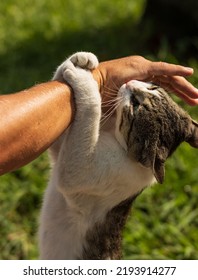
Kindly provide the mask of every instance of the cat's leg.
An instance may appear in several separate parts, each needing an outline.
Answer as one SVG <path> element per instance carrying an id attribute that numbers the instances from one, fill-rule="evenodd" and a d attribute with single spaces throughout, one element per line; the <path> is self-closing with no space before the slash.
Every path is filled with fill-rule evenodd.
<path id="1" fill-rule="evenodd" d="M 55 74 L 54 79 L 64 78 L 69 83 L 73 90 L 76 108 L 74 120 L 67 131 L 67 135 L 63 134 L 61 138 L 56 143 L 52 149 L 56 154 L 56 160 L 52 171 L 52 175 L 45 196 L 41 214 L 39 235 L 40 245 L 40 257 L 43 259 L 82 259 L 83 246 L 82 246 L 88 223 L 84 222 L 85 217 L 83 217 L 81 212 L 76 209 L 76 200 L 79 195 L 75 196 L 79 191 L 80 188 L 86 188 L 87 184 L 83 184 L 87 178 L 91 178 L 90 173 L 95 155 L 95 151 L 99 135 L 99 129 L 101 113 L 101 99 L 97 84 L 89 71 L 97 66 L 98 62 L 95 56 L 89 53 L 79 53 L 72 56 L 60 66 Z"/>
<path id="2" fill-rule="evenodd" d="M 77 53 L 76 53 L 71 56 L 59 66 L 53 76 L 52 80 L 67 81 L 72 87 L 73 88 L 82 86 L 82 83 L 79 84 L 78 78 L 77 81 L 74 76 L 73 79 L 75 81 L 70 81 L 70 78 L 67 71 L 68 69 L 72 68 L 72 71 L 75 71 L 75 67 L 79 67 L 88 70 L 92 70 L 98 66 L 98 62 L 97 58 L 94 54 L 87 52 L 79 52 Z M 67 129 L 54 143 L 49 149 L 49 153 L 50 153 L 52 160 L 52 162 L 56 162 L 58 154 L 59 154 L 61 145 L 62 145 L 63 140 L 67 137 L 68 131 L 70 129 Z M 92 75 L 87 73 L 88 79 L 85 78 L 84 81 L 85 83 L 92 78 Z M 83 95 L 83 89 L 79 89 L 82 93 Z M 84 102 L 83 97 L 82 95 L 81 101 Z M 80 73 L 78 70 L 78 77 Z M 87 91 L 88 89 L 90 87 L 87 87 Z M 82 79 L 83 81 L 83 76 Z"/>
<path id="3" fill-rule="evenodd" d="M 87 172 L 89 173 L 93 164 L 94 156 L 99 136 L 99 132 L 101 113 L 101 99 L 97 82 L 94 80 L 90 70 L 94 69 L 98 64 L 97 58 L 92 53 L 82 53 L 82 52 L 73 55 L 60 66 L 57 71 L 70 85 L 74 92 L 76 111 L 74 120 L 69 130 L 68 136 L 63 139 L 56 166 L 58 175 L 59 186 L 66 186 L 67 190 L 74 191 L 74 186 L 77 188 L 84 185 L 82 184 L 87 177 Z M 57 72 L 54 76 L 57 77 Z"/>

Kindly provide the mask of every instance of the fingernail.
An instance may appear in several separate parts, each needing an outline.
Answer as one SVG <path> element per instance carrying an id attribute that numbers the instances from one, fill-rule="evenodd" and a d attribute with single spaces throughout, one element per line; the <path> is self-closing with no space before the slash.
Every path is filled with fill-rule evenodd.
<path id="1" fill-rule="evenodd" d="M 194 69 L 190 67 L 185 67 L 185 69 L 189 72 L 193 73 L 194 71 Z"/>

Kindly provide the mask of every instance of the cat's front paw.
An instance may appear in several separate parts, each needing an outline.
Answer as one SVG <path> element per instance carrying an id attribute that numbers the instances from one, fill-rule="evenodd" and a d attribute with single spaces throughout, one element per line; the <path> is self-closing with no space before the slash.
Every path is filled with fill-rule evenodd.
<path id="1" fill-rule="evenodd" d="M 89 52 L 78 52 L 74 54 L 68 59 L 76 66 L 84 69 L 91 70 L 95 69 L 98 65 L 98 60 L 96 56 L 93 53 Z"/>
<path id="2" fill-rule="evenodd" d="M 54 75 L 53 80 L 58 80 L 62 81 L 64 80 L 68 82 L 72 82 L 73 79 L 77 76 L 79 77 L 80 72 L 81 72 L 82 75 L 82 71 L 80 71 L 79 70 L 79 68 L 86 70 L 91 70 L 95 69 L 98 65 L 98 60 L 96 56 L 92 53 L 88 52 L 78 52 L 72 55 L 65 61 L 59 66 Z"/>
<path id="3" fill-rule="evenodd" d="M 93 54 L 89 52 L 78 52 L 69 57 L 68 59 L 59 66 L 53 78 L 62 81 L 66 81 L 70 85 L 74 92 L 75 96 L 76 102 L 82 103 L 82 98 L 85 104 L 86 97 L 90 104 L 101 104 L 101 99 L 100 94 L 98 90 L 98 84 L 92 75 L 91 71 L 98 66 L 98 61 L 97 57 Z"/>

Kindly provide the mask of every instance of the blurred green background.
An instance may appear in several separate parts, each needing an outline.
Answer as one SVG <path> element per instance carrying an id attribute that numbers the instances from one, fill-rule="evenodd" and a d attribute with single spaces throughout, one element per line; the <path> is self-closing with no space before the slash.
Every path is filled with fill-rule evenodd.
<path id="1" fill-rule="evenodd" d="M 92 51 L 102 60 L 136 54 L 142 55 L 153 60 L 160 60 L 187 65 L 194 68 L 195 74 L 189 80 L 198 88 L 198 0 L 183 1 L 175 0 L 94 0 L 8 0 L 0 2 L 0 93 L 4 94 L 24 89 L 33 85 L 50 79 L 54 70 L 68 55 L 79 50 Z M 183 143 L 166 165 L 166 178 L 163 185 L 157 185 L 146 190 L 136 201 L 124 232 L 123 243 L 123 259 L 198 259 L 198 151 Z M 21 169 L 0 177 L 0 259 L 38 259 L 37 237 L 38 217 L 44 191 L 47 183 L 49 172 L 49 164 L 46 152 L 35 161 Z M 187 105 L 176 99 L 194 118 L 198 120 L 198 109 Z"/>

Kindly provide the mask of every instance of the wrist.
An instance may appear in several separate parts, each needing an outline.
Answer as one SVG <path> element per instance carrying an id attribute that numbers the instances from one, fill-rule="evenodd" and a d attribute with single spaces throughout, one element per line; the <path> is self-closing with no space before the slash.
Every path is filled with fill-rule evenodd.
<path id="1" fill-rule="evenodd" d="M 99 91 L 101 94 L 102 96 L 103 94 L 103 90 L 105 83 L 107 74 L 106 72 L 106 68 L 102 66 L 105 63 L 100 63 L 98 67 L 95 69 L 94 69 L 92 73 L 94 78 L 97 82 L 98 83 Z"/>

